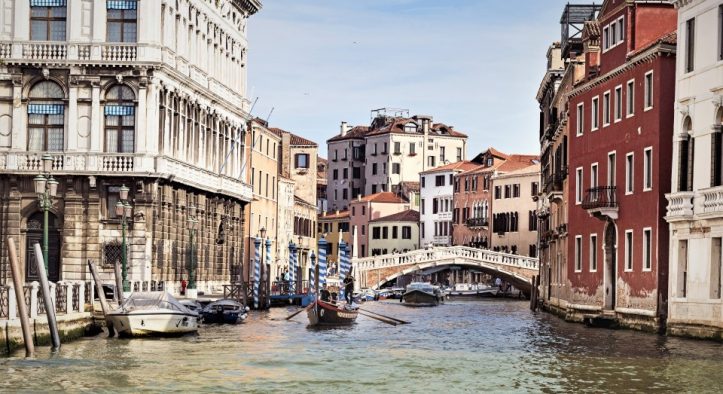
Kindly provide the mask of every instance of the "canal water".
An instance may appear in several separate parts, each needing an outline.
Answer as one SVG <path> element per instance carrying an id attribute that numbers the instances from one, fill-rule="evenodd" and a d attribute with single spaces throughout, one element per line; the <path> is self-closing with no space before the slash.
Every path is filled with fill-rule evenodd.
<path id="1" fill-rule="evenodd" d="M 200 392 L 223 391 L 304 393 L 336 391 L 348 393 L 395 392 L 571 392 L 575 391 L 608 392 L 636 391 L 719 392 L 723 389 L 723 344 L 665 337 L 631 331 L 595 329 L 564 322 L 547 314 L 529 312 L 527 302 L 507 300 L 482 300 L 478 301 L 453 301 L 435 308 L 407 308 L 394 301 L 369 302 L 365 308 L 413 322 L 409 325 L 392 326 L 360 316 L 356 325 L 345 328 L 317 330 L 306 328 L 306 316 L 302 313 L 291 321 L 283 320 L 292 309 L 280 308 L 252 314 L 243 325 L 202 327 L 198 336 L 170 339 L 107 339 L 104 334 L 63 345 L 59 354 L 51 355 L 47 347 L 42 347 L 33 359 L 25 359 L 22 352 L 0 360 L 0 392 L 23 390 L 31 391 L 154 392 Z"/>

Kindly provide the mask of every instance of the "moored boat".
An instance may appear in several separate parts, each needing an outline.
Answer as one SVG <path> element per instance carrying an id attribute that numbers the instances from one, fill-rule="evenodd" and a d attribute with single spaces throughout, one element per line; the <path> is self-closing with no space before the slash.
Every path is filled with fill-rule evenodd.
<path id="1" fill-rule="evenodd" d="M 248 315 L 248 308 L 233 300 L 229 299 L 223 299 L 211 303 L 201 310 L 201 315 L 204 323 L 236 324 L 244 321 Z"/>
<path id="2" fill-rule="evenodd" d="M 349 325 L 354 323 L 358 315 L 358 308 L 346 305 L 334 304 L 318 300 L 307 308 L 307 314 L 310 326 L 326 326 Z"/>
<path id="3" fill-rule="evenodd" d="M 444 301 L 444 293 L 439 288 L 428 283 L 420 282 L 413 282 L 407 286 L 405 293 L 401 297 L 400 302 L 404 302 L 405 305 L 416 306 L 436 306 Z"/>
<path id="4" fill-rule="evenodd" d="M 179 335 L 196 332 L 198 328 L 198 314 L 185 307 L 167 292 L 134 292 L 127 298 L 119 308 L 109 313 L 106 317 L 120 336 L 130 337 L 137 336 L 162 336 Z"/>

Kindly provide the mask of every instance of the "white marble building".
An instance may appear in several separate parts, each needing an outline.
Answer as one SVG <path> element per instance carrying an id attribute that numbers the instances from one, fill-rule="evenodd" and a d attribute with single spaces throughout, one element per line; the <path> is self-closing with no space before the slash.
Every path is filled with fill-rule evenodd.
<path id="1" fill-rule="evenodd" d="M 252 196 L 245 164 L 246 126 L 249 104 L 246 98 L 246 20 L 261 8 L 260 0 L 0 0 L 0 212 L 0 284 L 8 280 L 5 239 L 8 234 L 19 239 L 23 264 L 30 260 L 29 243 L 38 239 L 38 205 L 31 180 L 41 171 L 39 157 L 48 152 L 53 158 L 53 175 L 60 183 L 58 195 L 51 208 L 51 270 L 55 280 L 79 280 L 87 278 L 86 259 L 96 260 L 107 275 L 119 258 L 120 222 L 113 211 L 121 184 L 130 187 L 130 203 L 134 208 L 129 231 L 129 280 L 139 289 L 158 287 L 162 281 L 168 288 L 189 279 L 191 256 L 195 256 L 195 275 L 201 291 L 228 282 L 242 260 L 243 209 Z M 192 248 L 189 216 L 199 221 Z M 26 280 L 34 279 L 31 269 L 26 271 Z"/>
<path id="2" fill-rule="evenodd" d="M 667 195 L 668 203 L 666 220 L 670 223 L 668 330 L 672 334 L 720 338 L 723 333 L 723 300 L 721 296 L 721 277 L 723 226 L 723 0 L 679 0 L 675 2 L 678 10 L 677 75 L 672 167 L 672 193 Z"/>

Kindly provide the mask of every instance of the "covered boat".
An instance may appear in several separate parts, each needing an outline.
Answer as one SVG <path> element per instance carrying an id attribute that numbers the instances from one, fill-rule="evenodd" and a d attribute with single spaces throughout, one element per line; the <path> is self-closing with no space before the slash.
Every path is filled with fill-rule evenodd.
<path id="1" fill-rule="evenodd" d="M 358 308 L 347 305 L 334 304 L 319 300 L 317 300 L 307 308 L 307 314 L 310 326 L 326 326 L 349 325 L 354 323 L 358 315 Z"/>
<path id="2" fill-rule="evenodd" d="M 106 317 L 120 336 L 130 337 L 135 336 L 158 335 L 178 335 L 196 332 L 198 328 L 198 315 L 184 306 L 171 295 L 164 291 L 159 292 L 134 292 L 127 298 L 119 308 L 109 313 Z"/>
<path id="3" fill-rule="evenodd" d="M 444 299 L 444 293 L 439 288 L 428 283 L 420 282 L 414 282 L 408 285 L 405 292 L 399 302 L 403 302 L 407 305 L 414 306 L 435 306 L 440 304 Z"/>
<path id="4" fill-rule="evenodd" d="M 216 323 L 235 324 L 240 323 L 246 319 L 248 315 L 248 308 L 243 305 L 242 304 L 230 299 L 223 299 L 211 303 L 202 309 L 201 313 L 204 323 Z"/>

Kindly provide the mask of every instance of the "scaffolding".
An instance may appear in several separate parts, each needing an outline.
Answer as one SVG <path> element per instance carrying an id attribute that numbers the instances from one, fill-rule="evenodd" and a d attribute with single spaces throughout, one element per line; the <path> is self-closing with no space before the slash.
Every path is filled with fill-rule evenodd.
<path id="1" fill-rule="evenodd" d="M 561 27 L 561 49 L 563 58 L 569 58 L 582 52 L 582 33 L 585 22 L 596 19 L 601 9 L 602 5 L 594 3 L 590 4 L 567 4 L 560 19 Z"/>

